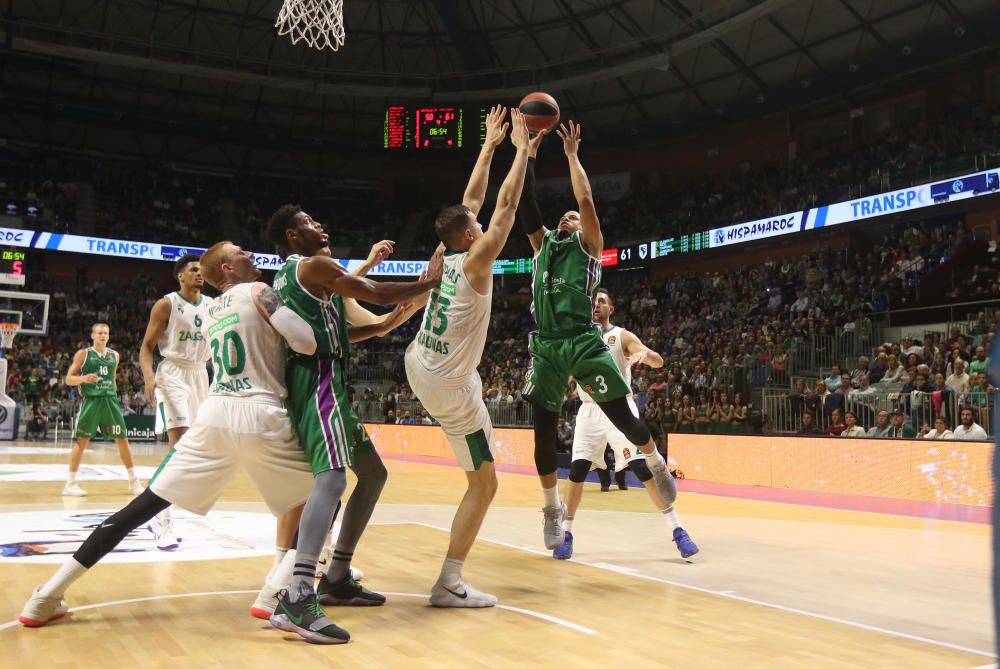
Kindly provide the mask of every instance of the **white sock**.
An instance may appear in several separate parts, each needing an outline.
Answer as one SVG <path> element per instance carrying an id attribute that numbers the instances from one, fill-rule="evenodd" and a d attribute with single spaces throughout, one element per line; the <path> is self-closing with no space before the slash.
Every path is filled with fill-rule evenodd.
<path id="1" fill-rule="evenodd" d="M 558 507 L 561 505 L 561 501 L 558 490 L 558 484 L 557 484 L 550 488 L 543 488 L 544 502 L 544 506 L 549 507 Z"/>
<path id="2" fill-rule="evenodd" d="M 57 597 L 62 598 L 69 586 L 89 570 L 73 558 L 69 558 L 58 570 L 39 590 L 40 594 L 47 597 Z"/>
<path id="3" fill-rule="evenodd" d="M 278 568 L 289 549 L 281 547 L 277 547 L 273 561 L 265 580 L 265 584 L 270 582 L 277 568 Z"/>
<path id="4" fill-rule="evenodd" d="M 130 482 L 135 480 L 136 478 L 133 468 L 126 468 L 126 471 Z"/>
<path id="5" fill-rule="evenodd" d="M 72 484 L 76 482 L 76 478 L 77 474 L 78 473 L 70 471 L 68 474 L 67 479 L 67 484 Z"/>
<path id="6" fill-rule="evenodd" d="M 288 587 L 292 580 L 292 574 L 294 569 L 296 554 L 296 550 L 290 548 L 283 556 L 281 560 L 272 570 L 266 584 L 279 589 Z"/>
<path id="7" fill-rule="evenodd" d="M 440 575 L 438 580 L 446 587 L 456 587 L 460 585 L 462 581 L 462 573 L 463 561 L 449 558 L 446 558 L 443 563 Z"/>
<path id="8" fill-rule="evenodd" d="M 664 515 L 671 527 L 671 529 L 676 529 L 681 527 L 679 519 L 676 512 L 672 506 L 660 512 Z"/>
<path id="9" fill-rule="evenodd" d="M 171 507 L 168 507 L 155 516 L 156 520 L 163 526 L 169 526 L 172 522 L 172 518 Z"/>
<path id="10" fill-rule="evenodd" d="M 563 529 L 568 532 L 572 530 L 573 520 L 574 522 L 574 517 L 568 517 L 568 516 L 564 518 L 563 525 Z"/>
<path id="11" fill-rule="evenodd" d="M 647 465 L 651 468 L 666 463 L 663 457 L 655 447 L 651 453 L 644 453 Z"/>

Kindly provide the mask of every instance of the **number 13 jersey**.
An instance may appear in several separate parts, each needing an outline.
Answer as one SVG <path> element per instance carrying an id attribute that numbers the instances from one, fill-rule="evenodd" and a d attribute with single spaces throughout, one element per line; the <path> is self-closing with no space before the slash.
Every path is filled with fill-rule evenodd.
<path id="1" fill-rule="evenodd" d="M 408 348 L 408 355 L 415 356 L 427 371 L 441 378 L 456 378 L 475 373 L 481 359 L 490 322 L 492 291 L 492 280 L 486 294 L 479 294 L 472 286 L 464 271 L 464 263 L 469 253 L 445 252 L 443 277 L 439 286 L 432 291 L 417 336 Z"/>

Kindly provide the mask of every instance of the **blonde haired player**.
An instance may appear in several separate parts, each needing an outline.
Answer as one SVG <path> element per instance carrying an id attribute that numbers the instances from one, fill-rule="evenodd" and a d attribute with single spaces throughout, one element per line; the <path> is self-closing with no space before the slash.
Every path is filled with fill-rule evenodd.
<path id="1" fill-rule="evenodd" d="M 75 436 L 76 442 L 72 447 L 67 481 L 61 494 L 65 496 L 86 496 L 87 492 L 75 481 L 84 451 L 99 429 L 105 437 L 111 436 L 116 443 L 129 480 L 129 490 L 132 495 L 142 494 L 143 488 L 136 477 L 124 419 L 117 395 L 116 374 L 119 361 L 119 353 L 107 347 L 111 332 L 107 323 L 99 322 L 93 325 L 91 335 L 93 346 L 77 351 L 65 377 L 65 383 L 69 386 L 80 386 L 83 399 L 76 423 Z"/>
<path id="2" fill-rule="evenodd" d="M 204 279 L 222 292 L 207 312 L 203 329 L 208 338 L 216 371 L 215 380 L 189 431 L 177 442 L 175 452 L 145 491 L 122 509 L 101 523 L 50 580 L 31 594 L 19 617 L 20 623 L 33 628 L 65 615 L 68 610 L 62 598 L 68 588 L 131 532 L 149 522 L 152 517 L 173 504 L 204 516 L 212 507 L 242 464 L 273 514 L 277 516 L 305 502 L 312 485 L 312 472 L 283 404 L 286 394 L 284 381 L 285 345 L 305 355 L 317 350 L 311 326 L 285 305 L 268 285 L 256 281 L 261 272 L 254 266 L 253 255 L 226 241 L 209 248 L 202 257 Z M 322 634 L 327 643 L 345 643 L 350 635 L 326 619 L 313 599 L 313 609 L 320 613 L 300 621 L 308 634 Z"/>
<path id="3" fill-rule="evenodd" d="M 495 606 L 497 597 L 473 589 L 463 581 L 461 570 L 496 491 L 497 481 L 493 462 L 495 450 L 493 427 L 482 397 L 482 383 L 478 373 L 490 319 L 493 279 L 492 266 L 509 237 L 523 185 L 529 151 L 541 142 L 544 132 L 530 140 L 523 116 L 518 110 L 511 110 L 511 139 L 517 150 L 513 163 L 500 189 L 488 230 L 484 233 L 475 217 L 481 208 L 494 147 L 502 141 L 508 127 L 503 123 L 504 109 L 495 106 L 488 118 L 487 140 L 472 175 L 462 204 L 444 209 L 435 222 L 435 230 L 445 247 L 444 276 L 439 286 L 432 291 L 422 326 L 406 351 L 405 364 L 408 383 L 429 413 L 439 422 L 459 464 L 466 472 L 468 487 L 453 519 L 449 548 L 438 579 L 431 591 L 430 602 L 433 606 L 477 608 Z"/>
<path id="4" fill-rule="evenodd" d="M 572 452 L 572 461 L 566 495 L 566 515 L 563 521 L 564 541 L 552 551 L 555 559 L 568 559 L 573 553 L 572 525 L 581 500 L 583 483 L 588 473 L 594 465 L 603 469 L 605 445 L 610 444 L 615 456 L 616 470 L 620 471 L 628 467 L 644 485 L 653 503 L 665 517 L 671 528 L 673 539 L 684 559 L 698 553 L 698 548 L 681 525 L 672 503 L 664 500 L 657 488 L 643 454 L 613 425 L 588 392 L 589 386 L 578 383 L 578 391 L 582 404 L 578 413 Z M 611 315 L 615 312 L 612 300 L 607 290 L 599 288 L 595 296 L 594 321 L 599 325 L 605 345 L 627 386 L 631 389 L 631 366 L 642 363 L 654 368 L 662 367 L 664 362 L 661 356 L 644 345 L 636 335 L 625 329 L 611 324 Z M 627 403 L 634 416 L 640 417 L 630 390 L 627 396 Z"/>
<path id="5" fill-rule="evenodd" d="M 201 273 L 200 256 L 186 253 L 174 263 L 173 274 L 178 283 L 178 290 L 162 297 L 153 305 L 139 354 L 139 359 L 148 400 L 155 410 L 156 434 L 166 432 L 170 451 L 161 467 L 168 461 L 177 442 L 193 423 L 199 406 L 208 395 L 209 381 L 206 365 L 211 356 L 208 341 L 201 331 L 212 299 L 202 295 L 204 280 Z M 179 546 L 169 508 L 154 517 L 150 525 L 159 550 L 175 550 Z M 154 372 L 154 349 L 158 349 L 163 359 Z"/>

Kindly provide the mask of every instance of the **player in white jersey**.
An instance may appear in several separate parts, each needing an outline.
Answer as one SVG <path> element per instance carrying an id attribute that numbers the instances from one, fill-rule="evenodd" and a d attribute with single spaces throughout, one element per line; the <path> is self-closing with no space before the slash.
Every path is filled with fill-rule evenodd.
<path id="1" fill-rule="evenodd" d="M 199 254 L 185 254 L 174 263 L 173 271 L 179 289 L 161 298 L 153 305 L 144 338 L 140 347 L 139 360 L 149 404 L 155 408 L 156 434 L 167 433 L 170 452 L 164 462 L 169 459 L 177 442 L 193 423 L 199 406 L 207 396 L 209 381 L 206 364 L 210 358 L 209 345 L 201 330 L 212 298 L 202 295 L 203 281 Z M 166 509 L 152 520 L 149 527 L 160 550 L 176 550 L 180 545 L 173 526 L 170 510 Z M 163 359 L 153 373 L 154 351 L 157 347 Z"/>
<path id="2" fill-rule="evenodd" d="M 530 140 L 521 112 L 511 109 L 511 140 L 517 150 L 512 167 L 502 185 L 488 230 L 484 233 L 476 218 L 483 202 L 492 154 L 506 134 L 505 109 L 495 106 L 487 118 L 487 138 L 461 204 L 444 209 L 435 222 L 435 229 L 446 249 L 443 280 L 431 293 L 422 327 L 405 352 L 405 366 L 409 385 L 428 412 L 439 422 L 455 454 L 457 462 L 467 473 L 468 487 L 453 520 L 449 547 L 439 578 L 431 590 L 430 604 L 445 607 L 488 607 L 496 604 L 497 598 L 469 587 L 460 572 L 498 487 L 493 460 L 495 451 L 493 427 L 482 397 L 482 385 L 478 370 L 490 321 L 493 264 L 508 239 L 521 193 L 529 152 L 541 142 L 541 134 Z"/>
<path id="3" fill-rule="evenodd" d="M 578 392 L 582 403 L 578 412 L 572 451 L 572 460 L 566 494 L 566 513 L 563 522 L 564 542 L 553 550 L 555 559 L 568 559 L 573 554 L 573 536 L 571 531 L 576 512 L 581 502 L 583 483 L 593 466 L 605 468 L 604 453 L 608 443 L 614 452 L 616 470 L 621 471 L 628 467 L 644 485 L 654 505 L 665 517 L 672 530 L 673 540 L 684 558 L 694 555 L 699 550 L 680 523 L 672 504 L 660 495 L 644 456 L 612 423 L 587 392 L 589 388 L 578 386 Z M 607 348 L 627 386 L 631 389 L 631 366 L 642 363 L 654 368 L 662 367 L 664 362 L 661 356 L 644 345 L 634 333 L 610 323 L 614 308 L 609 292 L 602 288 L 597 291 L 593 315 L 595 323 L 599 325 Z M 639 412 L 630 392 L 626 401 L 633 414 L 639 419 Z"/>
<path id="4" fill-rule="evenodd" d="M 202 331 L 211 344 L 216 379 L 191 428 L 177 443 L 173 454 L 144 492 L 98 526 L 57 573 L 31 595 L 18 620 L 28 627 L 38 627 L 67 613 L 63 596 L 68 587 L 129 534 L 173 503 L 198 514 L 207 514 L 241 464 L 245 468 L 275 517 L 303 503 L 309 495 L 313 476 L 282 402 L 287 394 L 284 383 L 285 342 L 295 351 L 309 355 L 317 349 L 311 326 L 284 305 L 270 287 L 255 280 L 261 275 L 253 260 L 253 255 L 226 241 L 207 249 L 201 261 L 204 278 L 222 293 L 205 315 Z M 346 641 L 350 636 L 323 617 L 313 616 L 301 622 L 336 642 Z"/>

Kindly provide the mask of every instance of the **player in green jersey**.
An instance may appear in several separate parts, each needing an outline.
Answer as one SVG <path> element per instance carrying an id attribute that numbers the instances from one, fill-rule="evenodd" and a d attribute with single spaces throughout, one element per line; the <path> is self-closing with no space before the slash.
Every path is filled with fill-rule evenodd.
<path id="1" fill-rule="evenodd" d="M 343 469 L 349 466 L 359 479 L 345 508 L 344 519 L 331 564 L 318 585 L 319 602 L 336 605 L 382 605 L 386 598 L 361 586 L 351 577 L 350 564 L 355 547 L 367 524 L 388 474 L 348 399 L 346 375 L 350 342 L 388 332 L 416 310 L 416 306 L 398 308 L 385 318 L 377 318 L 354 302 L 355 298 L 378 304 L 402 304 L 424 295 L 439 282 L 443 272 L 442 253 L 435 253 L 424 277 L 415 282 L 374 282 L 350 272 L 330 257 L 329 239 L 321 224 L 295 205 L 285 205 L 275 212 L 268 224 L 269 237 L 284 254 L 291 253 L 274 279 L 273 288 L 282 300 L 312 327 L 318 345 L 314 355 L 290 355 L 286 370 L 287 406 L 315 475 L 315 485 L 301 517 L 292 584 L 281 596 L 270 624 L 281 629 L 291 629 L 289 622 L 313 591 L 316 564 L 346 482 Z"/>
<path id="2" fill-rule="evenodd" d="M 567 509 L 558 495 L 555 448 L 558 419 L 569 377 L 573 378 L 592 398 L 617 429 L 644 454 L 661 497 L 670 505 L 676 497 L 676 486 L 644 423 L 632 413 L 627 402 L 630 390 L 592 320 L 596 291 L 600 283 L 603 237 L 589 182 L 578 155 L 582 127 L 570 120 L 569 126 L 561 124 L 558 130 L 568 162 L 573 191 L 580 210 L 563 213 L 556 230 L 548 230 L 543 225 L 534 194 L 534 160 L 530 159 L 520 208 L 522 226 L 535 252 L 532 283 L 532 312 L 538 329 L 529 336 L 530 363 L 523 394 L 534 406 L 535 460 L 545 499 L 543 537 L 547 548 L 554 549 L 564 542 L 563 521 Z"/>
<path id="3" fill-rule="evenodd" d="M 135 495 L 141 494 L 143 487 L 136 478 L 123 415 L 119 404 L 115 376 L 119 361 L 118 353 L 108 348 L 109 326 L 105 323 L 94 323 L 91 336 L 93 346 L 77 351 L 64 380 L 67 386 L 80 386 L 83 400 L 77 420 L 75 435 L 77 441 L 72 448 L 67 482 L 62 492 L 63 496 L 84 496 L 88 494 L 75 482 L 84 450 L 99 429 L 104 437 L 113 437 L 119 450 L 119 454 L 128 474 L 130 492 Z"/>

